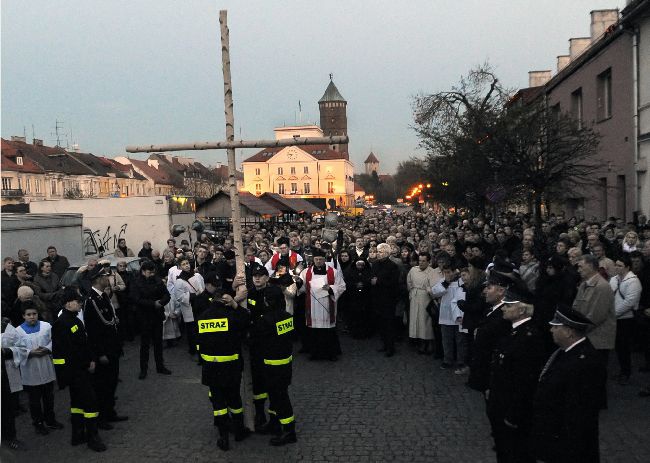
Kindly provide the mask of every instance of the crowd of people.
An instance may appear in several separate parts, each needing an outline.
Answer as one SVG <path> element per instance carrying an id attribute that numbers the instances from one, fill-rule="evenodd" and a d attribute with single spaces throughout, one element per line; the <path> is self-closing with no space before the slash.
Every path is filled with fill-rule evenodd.
<path id="1" fill-rule="evenodd" d="M 35 430 L 43 435 L 62 426 L 53 415 L 53 384 L 70 385 L 73 445 L 86 441 L 93 450 L 105 450 L 96 429 L 112 429 L 111 423 L 128 418 L 117 414 L 113 398 L 118 381 L 122 345 L 140 336 L 140 381 L 147 378 L 151 345 L 158 374 L 173 374 L 164 364 L 163 344 L 172 347 L 184 338 L 189 355 L 202 365 L 202 383 L 209 387 L 219 448 L 228 450 L 230 432 L 238 442 L 251 434 L 242 421 L 242 399 L 239 395 L 245 349 L 249 352 L 256 433 L 273 434 L 272 446 L 296 442 L 295 421 L 289 395 L 293 344 L 312 361 L 337 361 L 343 354 L 338 335 L 361 339 L 379 335 L 378 352 L 390 359 L 399 349 L 433 357 L 439 368 L 466 378 L 466 386 L 484 395 L 498 461 L 598 461 L 598 412 L 607 407 L 607 372 L 616 364 L 610 379 L 627 386 L 633 373 L 633 351 L 642 351 L 639 372 L 650 373 L 650 226 L 642 215 L 634 224 L 611 218 L 601 223 L 554 215 L 538 224 L 527 214 L 479 215 L 426 211 L 339 218 L 335 233 L 327 233 L 328 224 L 307 217 L 294 222 L 261 224 L 243 228 L 244 274 L 238 274 L 232 234 L 216 239 L 203 234 L 194 242 L 169 238 L 166 249 L 153 249 L 150 242 L 142 243 L 140 270 L 132 275 L 124 258 L 135 254 L 122 239 L 116 252 L 117 264 L 93 259 L 79 269 L 71 287 L 62 288 L 58 282 L 69 263 L 51 247 L 37 265 L 25 250 L 3 260 L 2 285 L 3 345 L 3 404 L 15 403 L 16 391 L 26 390 Z M 3 440 L 17 446 L 15 429 L 9 423 L 14 408 L 3 405 Z M 650 385 L 637 393 L 650 398 Z M 615 352 L 616 362 L 609 362 L 609 352 Z"/>

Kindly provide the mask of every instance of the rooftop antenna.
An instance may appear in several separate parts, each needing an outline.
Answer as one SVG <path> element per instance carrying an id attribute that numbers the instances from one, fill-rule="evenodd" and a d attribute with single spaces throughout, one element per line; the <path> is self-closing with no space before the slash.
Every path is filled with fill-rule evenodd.
<path id="1" fill-rule="evenodd" d="M 51 133 L 52 136 L 53 134 L 56 138 L 56 145 L 57 147 L 61 147 L 61 135 L 60 131 L 63 127 L 63 121 L 58 121 L 58 118 L 55 122 L 55 133 Z"/>
<path id="2" fill-rule="evenodd" d="M 33 139 L 37 138 L 35 136 L 35 129 L 34 124 L 31 124 L 32 128 L 32 137 Z"/>
<path id="3" fill-rule="evenodd" d="M 23 129 L 23 136 L 26 140 L 26 127 L 24 124 Z"/>
<path id="4" fill-rule="evenodd" d="M 299 125 L 302 125 L 302 113 L 301 102 L 299 99 L 298 103 L 299 113 Z"/>

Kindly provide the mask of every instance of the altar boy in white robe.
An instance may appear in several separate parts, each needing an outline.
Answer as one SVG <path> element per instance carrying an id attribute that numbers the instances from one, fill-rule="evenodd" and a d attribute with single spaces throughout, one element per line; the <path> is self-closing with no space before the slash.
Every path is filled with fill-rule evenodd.
<path id="1" fill-rule="evenodd" d="M 313 254 L 314 265 L 302 271 L 300 277 L 303 283 L 298 294 L 305 293 L 305 314 L 307 331 L 305 337 L 308 342 L 306 349 L 311 355 L 310 360 L 328 359 L 334 362 L 341 353 L 340 344 L 336 330 L 337 308 L 337 301 L 346 288 L 343 276 L 339 270 L 325 264 L 325 253 L 320 249 L 315 248 Z"/>

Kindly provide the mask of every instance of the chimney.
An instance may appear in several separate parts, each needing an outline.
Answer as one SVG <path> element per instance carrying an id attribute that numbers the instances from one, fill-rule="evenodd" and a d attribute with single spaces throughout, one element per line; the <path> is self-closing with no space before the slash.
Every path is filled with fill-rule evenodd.
<path id="1" fill-rule="evenodd" d="M 594 10 L 590 12 L 591 18 L 591 24 L 590 29 L 592 42 L 600 38 L 611 25 L 616 24 L 619 18 L 619 9 L 608 9 L 606 10 Z"/>
<path id="2" fill-rule="evenodd" d="M 43 141 L 44 140 L 40 139 L 33 138 L 33 145 L 36 146 L 43 146 Z"/>
<path id="3" fill-rule="evenodd" d="M 529 71 L 529 87 L 536 87 L 545 85 L 551 78 L 551 70 L 543 70 L 541 71 Z"/>
<path id="4" fill-rule="evenodd" d="M 577 57 L 589 47 L 591 43 L 591 37 L 583 37 L 581 38 L 569 38 L 569 50 L 570 60 L 573 61 Z"/>
<path id="5" fill-rule="evenodd" d="M 11 136 L 11 141 L 14 141 L 26 143 L 26 137 L 22 136 Z"/>
<path id="6" fill-rule="evenodd" d="M 557 56 L 557 71 L 558 73 L 569 64 L 570 60 L 570 56 L 568 55 L 559 55 L 561 56 Z"/>
<path id="7" fill-rule="evenodd" d="M 148 165 L 156 169 L 160 168 L 159 167 L 159 161 L 156 159 L 150 159 L 152 158 L 148 159 L 147 160 Z"/>

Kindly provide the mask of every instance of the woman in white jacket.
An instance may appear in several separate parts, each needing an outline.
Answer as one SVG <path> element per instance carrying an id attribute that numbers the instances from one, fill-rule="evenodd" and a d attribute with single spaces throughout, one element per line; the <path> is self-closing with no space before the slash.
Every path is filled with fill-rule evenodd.
<path id="1" fill-rule="evenodd" d="M 620 368 L 620 373 L 618 376 L 618 382 L 623 385 L 628 384 L 631 372 L 631 350 L 634 327 L 634 311 L 638 310 L 642 287 L 639 279 L 631 270 L 631 260 L 628 254 L 623 254 L 615 260 L 616 275 L 610 279 L 610 286 L 614 292 L 615 296 L 615 311 L 617 319 L 617 323 L 615 349 L 618 359 Z"/>
<path id="2" fill-rule="evenodd" d="M 181 258 L 179 264 L 181 271 L 174 283 L 174 291 L 172 297 L 177 310 L 179 310 L 185 324 L 185 330 L 188 342 L 188 351 L 192 356 L 196 351 L 196 327 L 192 310 L 192 302 L 194 297 L 204 291 L 205 287 L 203 278 L 200 274 L 193 271 L 189 259 L 185 258 Z"/>

